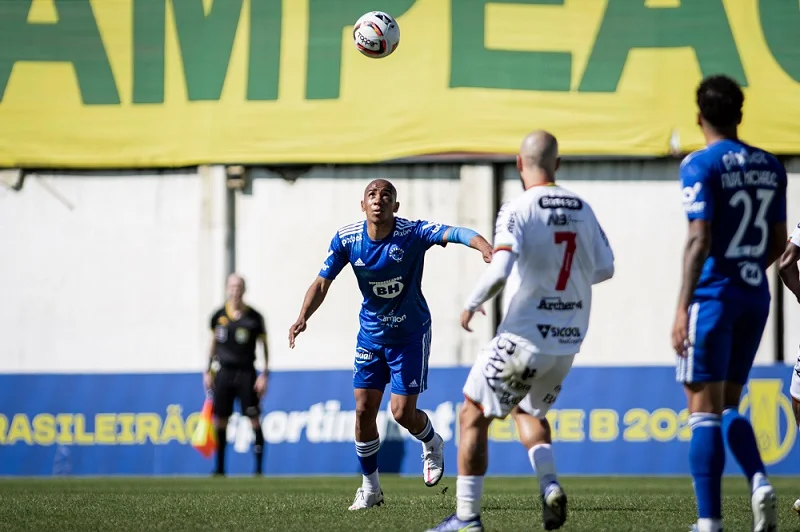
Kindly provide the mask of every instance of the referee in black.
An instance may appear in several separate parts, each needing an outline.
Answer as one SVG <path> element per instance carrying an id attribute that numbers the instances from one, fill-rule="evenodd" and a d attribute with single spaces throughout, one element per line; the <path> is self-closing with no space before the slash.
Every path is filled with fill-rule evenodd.
<path id="1" fill-rule="evenodd" d="M 234 402 L 238 397 L 242 414 L 250 418 L 255 435 L 254 453 L 255 457 L 255 475 L 261 475 L 263 468 L 264 438 L 260 420 L 260 402 L 267 388 L 269 356 L 264 318 L 259 312 L 244 303 L 245 280 L 237 274 L 231 274 L 227 281 L 227 299 L 225 305 L 213 314 L 210 323 L 212 334 L 208 369 L 204 374 L 204 386 L 213 390 L 215 422 L 217 441 L 216 466 L 215 475 L 225 475 L 225 461 L 226 435 L 228 419 L 233 412 Z M 255 366 L 257 343 L 262 344 L 265 372 L 258 375 Z"/>

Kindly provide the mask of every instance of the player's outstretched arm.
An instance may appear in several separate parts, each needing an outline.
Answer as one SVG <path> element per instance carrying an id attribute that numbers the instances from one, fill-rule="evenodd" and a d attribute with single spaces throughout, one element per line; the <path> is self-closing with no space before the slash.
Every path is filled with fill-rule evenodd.
<path id="1" fill-rule="evenodd" d="M 798 267 L 798 261 L 800 261 L 800 247 L 791 241 L 786 244 L 786 248 L 780 259 L 778 267 L 780 277 L 785 286 L 794 294 L 798 302 L 800 302 L 800 270 Z"/>
<path id="2" fill-rule="evenodd" d="M 480 251 L 486 263 L 490 263 L 492 259 L 493 251 L 492 247 L 485 238 L 475 231 L 471 229 L 462 227 L 450 227 L 445 233 L 442 239 L 444 243 L 452 242 L 461 244 Z"/>
<path id="3" fill-rule="evenodd" d="M 517 255 L 509 250 L 503 249 L 497 251 L 491 261 L 490 265 L 482 275 L 472 293 L 465 304 L 465 308 L 461 316 L 461 324 L 464 329 L 470 332 L 469 324 L 475 312 L 479 310 L 485 302 L 496 296 L 504 287 L 517 259 Z"/>
<path id="4" fill-rule="evenodd" d="M 296 337 L 305 330 L 307 326 L 306 322 L 320 306 L 324 300 L 330 287 L 332 280 L 319 276 L 313 282 L 306 293 L 298 319 L 290 328 L 289 333 L 289 347 L 294 349 Z"/>
<path id="5" fill-rule="evenodd" d="M 682 282 L 672 335 L 673 347 L 679 355 L 684 354 L 687 346 L 688 334 L 688 310 L 705 261 L 710 251 L 711 245 L 710 223 L 701 219 L 696 219 L 689 222 L 689 232 L 685 246 L 684 255 Z"/>

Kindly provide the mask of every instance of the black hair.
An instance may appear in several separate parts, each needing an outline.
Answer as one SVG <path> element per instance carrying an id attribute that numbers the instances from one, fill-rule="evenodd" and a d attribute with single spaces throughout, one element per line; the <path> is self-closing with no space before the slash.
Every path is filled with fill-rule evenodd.
<path id="1" fill-rule="evenodd" d="M 742 108 L 744 100 L 744 95 L 738 83 L 730 77 L 723 75 L 714 75 L 704 79 L 697 88 L 696 96 L 698 108 L 703 119 L 716 129 L 723 129 L 735 127 L 742 121 Z"/>

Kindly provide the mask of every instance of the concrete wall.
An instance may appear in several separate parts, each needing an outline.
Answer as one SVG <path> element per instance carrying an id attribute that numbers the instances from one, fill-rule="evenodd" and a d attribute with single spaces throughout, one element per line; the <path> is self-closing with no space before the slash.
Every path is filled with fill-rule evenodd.
<path id="1" fill-rule="evenodd" d="M 223 298 L 224 258 L 224 171 L 220 168 L 206 168 L 188 173 L 153 174 L 128 172 L 115 175 L 29 175 L 19 193 L 0 187 L 0 336 L 3 340 L 0 357 L 0 372 L 79 372 L 181 370 L 200 368 L 208 346 L 208 313 Z"/>
<path id="2" fill-rule="evenodd" d="M 360 297 L 352 272 L 347 267 L 335 282 L 326 302 L 312 319 L 293 352 L 288 349 L 286 335 L 300 308 L 305 290 L 316 275 L 336 228 L 362 217 L 359 204 L 366 183 L 377 176 L 392 179 L 400 191 L 401 215 L 473 227 L 489 237 L 494 222 L 492 166 L 435 165 L 356 167 L 317 167 L 293 182 L 266 170 L 252 170 L 252 185 L 230 205 L 222 167 L 168 173 L 66 174 L 29 176 L 19 193 L 0 187 L 0 337 L 5 338 L 0 354 L 0 372 L 195 371 L 205 366 L 209 336 L 207 321 L 214 308 L 222 304 L 227 260 L 226 221 L 229 213 L 235 220 L 236 267 L 248 280 L 247 300 L 266 315 L 273 369 L 351 368 Z M 618 269 L 615 279 L 596 288 L 590 331 L 577 364 L 586 365 L 672 364 L 669 336 L 678 288 L 682 247 L 686 229 L 677 182 L 677 161 L 621 162 L 567 162 L 560 172 L 563 185 L 582 195 L 594 207 L 615 249 Z M 432 249 L 427 257 L 423 289 L 434 316 L 432 366 L 468 365 L 491 333 L 491 319 L 476 317 L 477 332 L 471 335 L 460 330 L 457 319 L 464 300 L 485 267 L 477 253 L 458 245 Z M 786 295 L 784 341 L 787 362 L 792 362 L 800 339 L 800 305 Z M 790 162 L 789 220 L 792 226 L 800 219 L 800 163 Z M 771 317 L 757 361 L 768 364 L 774 357 L 776 322 Z M 521 192 L 513 167 L 506 167 L 501 196 L 506 200 Z"/>

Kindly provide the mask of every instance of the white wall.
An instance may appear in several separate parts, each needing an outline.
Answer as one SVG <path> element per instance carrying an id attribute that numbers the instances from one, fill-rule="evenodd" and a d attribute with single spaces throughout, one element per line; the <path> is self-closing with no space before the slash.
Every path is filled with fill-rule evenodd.
<path id="1" fill-rule="evenodd" d="M 207 356 L 208 334 L 207 313 L 222 299 L 224 271 L 224 175 L 221 169 L 204 168 L 199 173 L 93 175 L 29 176 L 19 193 L 0 187 L 0 240 L 3 258 L 0 262 L 0 335 L 3 339 L 0 372 L 47 372 L 170 371 L 202 368 Z M 70 205 L 64 204 L 45 187 L 50 187 Z"/>
<path id="2" fill-rule="evenodd" d="M 398 189 L 401 216 L 413 219 L 427 219 L 449 224 L 470 226 L 490 238 L 493 214 L 490 201 L 492 182 L 490 168 L 462 169 L 454 167 L 423 167 L 414 175 L 400 167 L 349 170 L 347 176 L 332 168 L 317 168 L 310 174 L 293 183 L 265 171 L 255 171 L 251 195 L 240 195 L 237 202 L 237 268 L 247 279 L 249 300 L 265 314 L 270 341 L 271 366 L 276 369 L 327 368 L 351 368 L 362 298 L 351 269 L 347 267 L 335 281 L 323 305 L 309 321 L 308 330 L 300 336 L 293 351 L 288 349 L 288 328 L 296 320 L 306 290 L 319 271 L 333 236 L 339 227 L 364 218 L 359 206 L 368 180 L 380 177 L 389 177 Z M 479 253 L 463 246 L 450 244 L 445 248 L 433 247 L 426 256 L 423 291 L 432 313 L 433 327 L 431 366 L 449 366 L 472 361 L 480 345 L 492 338 L 490 319 L 476 319 L 477 333 L 470 335 L 460 330 L 458 319 L 464 301 L 484 266 Z"/>
<path id="3" fill-rule="evenodd" d="M 226 191 L 222 167 L 206 167 L 197 172 L 75 174 L 29 176 L 19 193 L 0 187 L 0 336 L 5 339 L 0 355 L 0 372 L 198 371 L 206 364 L 209 315 L 224 299 Z M 362 217 L 359 206 L 365 184 L 374 177 L 392 178 L 400 193 L 401 215 L 469 226 L 490 237 L 493 226 L 491 167 L 437 165 L 397 166 L 369 167 L 317 167 L 294 183 L 262 170 L 255 171 L 251 194 L 236 194 L 237 268 L 248 280 L 247 300 L 266 315 L 273 369 L 351 368 L 361 298 L 350 268 L 344 270 L 293 352 L 288 349 L 286 335 L 299 310 L 305 290 L 316 275 L 335 229 Z M 590 331 L 578 364 L 671 364 L 670 331 L 679 282 L 681 254 L 686 227 L 676 180 L 678 162 L 574 163 L 565 164 L 561 174 L 564 185 L 585 197 L 593 205 L 611 240 L 618 261 L 616 278 L 596 288 Z M 457 319 L 464 300 L 485 267 L 476 252 L 458 245 L 432 249 L 427 257 L 423 289 L 432 311 L 434 324 L 432 366 L 469 364 L 491 334 L 491 319 L 476 317 L 477 333 L 461 332 Z M 800 338 L 800 305 L 786 292 L 785 342 L 787 362 L 793 362 Z M 789 218 L 793 225 L 800 217 L 800 163 L 790 166 Z M 775 325 L 771 317 L 757 362 L 771 362 Z M 520 192 L 518 181 L 510 179 L 503 184 L 506 200 Z"/>

